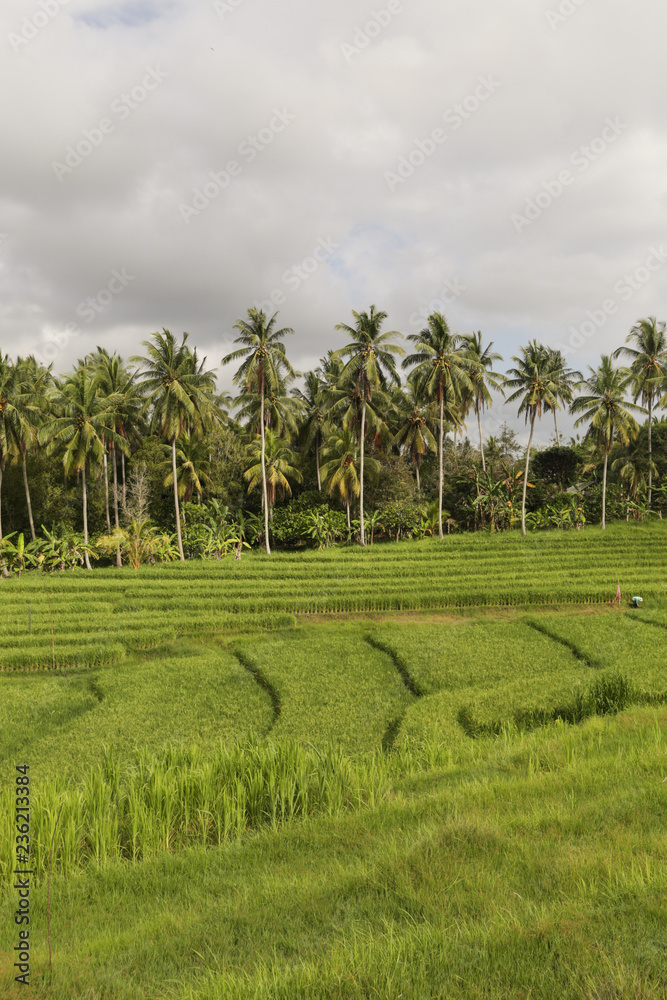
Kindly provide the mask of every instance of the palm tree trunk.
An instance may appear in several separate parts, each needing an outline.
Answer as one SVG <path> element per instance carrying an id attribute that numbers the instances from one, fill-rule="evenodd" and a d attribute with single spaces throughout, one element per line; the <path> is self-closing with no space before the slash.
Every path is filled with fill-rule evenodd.
<path id="1" fill-rule="evenodd" d="M 365 547 L 364 514 L 363 502 L 364 498 L 364 461 L 365 429 L 366 407 L 366 401 L 364 397 L 362 404 L 360 452 L 360 544 Z"/>
<path id="2" fill-rule="evenodd" d="M 351 531 L 351 525 L 350 506 L 349 499 L 346 503 L 347 519 L 347 525 L 348 531 Z"/>
<path id="3" fill-rule="evenodd" d="M 36 539 L 30 493 L 27 472 L 26 452 L 22 452 L 22 456 L 23 474 L 26 497 L 32 541 Z"/>
<path id="4" fill-rule="evenodd" d="M 318 487 L 318 491 L 321 492 L 322 487 L 321 486 L 320 461 L 319 463 L 319 435 L 320 434 L 316 435 L 315 447 L 316 467 Z"/>
<path id="5" fill-rule="evenodd" d="M 111 527 L 109 503 L 108 472 L 108 463 L 106 449 L 103 457 L 104 475 L 105 497 L 105 508 L 107 527 L 108 532 L 111 533 Z"/>
<path id="6" fill-rule="evenodd" d="M 117 465 L 115 453 L 115 448 L 113 448 L 111 453 L 113 458 L 113 488 L 114 510 L 114 516 L 115 528 L 119 529 L 118 489 Z M 116 567 L 122 567 L 122 562 L 120 550 L 120 546 L 118 544 L 116 552 Z"/>
<path id="7" fill-rule="evenodd" d="M 439 528 L 439 538 L 443 540 L 442 510 L 444 481 L 443 470 L 443 441 L 444 419 L 444 397 L 441 393 L 440 406 L 439 446 L 439 516 L 438 520 Z"/>
<path id="8" fill-rule="evenodd" d="M 609 449 L 606 445 L 605 450 L 603 472 L 603 486 L 602 509 L 602 516 L 601 527 L 604 531 L 606 527 L 606 499 L 607 477 L 607 472 Z"/>
<path id="9" fill-rule="evenodd" d="M 415 461 L 416 481 L 417 487 L 417 491 L 420 491 L 420 471 L 419 464 Z"/>
<path id="10" fill-rule="evenodd" d="M 82 472 L 82 483 L 83 505 L 83 518 L 84 540 L 86 547 L 88 544 L 88 525 L 87 502 L 87 493 L 86 472 L 85 463 Z M 85 564 L 87 569 L 91 570 L 89 555 L 86 548 L 85 557 Z"/>
<path id="11" fill-rule="evenodd" d="M 126 504 L 126 488 L 125 465 L 125 457 L 124 452 L 121 452 L 121 462 L 122 484 L 122 502 L 124 508 Z"/>
<path id="12" fill-rule="evenodd" d="M 557 446 L 560 447 L 560 438 L 557 420 L 557 411 L 555 407 L 553 411 L 554 413 L 554 418 Z"/>
<path id="13" fill-rule="evenodd" d="M 647 509 L 650 510 L 652 503 L 652 416 L 653 394 L 652 391 L 648 399 L 648 455 L 649 459 L 648 482 L 648 488 Z"/>
<path id="14" fill-rule="evenodd" d="M 480 441 L 480 447 L 482 467 L 483 471 L 486 472 L 485 459 L 483 441 L 483 437 L 481 425 L 481 417 L 480 408 L 478 404 L 477 409 L 477 413 L 479 433 Z"/>
<path id="15" fill-rule="evenodd" d="M 531 429 L 526 453 L 526 457 L 524 473 L 523 491 L 522 498 L 522 536 L 526 538 L 526 528 L 525 513 L 528 475 L 529 470 L 530 454 L 534 428 L 535 416 L 533 415 L 531 419 Z"/>
<path id="16" fill-rule="evenodd" d="M 2 487 L 3 469 L 3 465 L 0 461 L 0 541 L 3 537 L 2 532 Z"/>
<path id="17" fill-rule="evenodd" d="M 267 556 L 271 554 L 269 538 L 269 517 L 265 457 L 265 437 L 264 414 L 264 385 L 262 382 L 261 389 L 261 410 L 260 414 L 261 446 L 262 482 L 265 530 L 265 536 L 266 550 Z"/>
<path id="18" fill-rule="evenodd" d="M 181 561 L 185 561 L 182 539 L 180 509 L 178 493 L 176 457 L 176 437 L 172 437 L 172 464 L 176 520 L 177 534 L 179 553 Z"/>

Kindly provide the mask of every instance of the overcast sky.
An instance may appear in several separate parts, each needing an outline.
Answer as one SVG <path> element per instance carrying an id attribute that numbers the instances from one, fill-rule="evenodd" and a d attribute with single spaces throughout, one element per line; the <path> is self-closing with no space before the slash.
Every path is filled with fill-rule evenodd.
<path id="1" fill-rule="evenodd" d="M 511 367 L 511 354 L 533 337 L 565 350 L 572 367 L 583 368 L 620 345 L 637 318 L 667 318 L 667 62 L 664 53 L 667 12 L 661 0 L 472 0 L 369 0 L 316 4 L 309 0 L 169 0 L 117 3 L 88 0 L 3 0 L 0 16 L 3 151 L 0 196 L 0 351 L 39 354 L 61 372 L 98 344 L 127 356 L 141 351 L 140 342 L 161 327 L 188 334 L 214 368 L 230 347 L 234 323 L 254 304 L 279 310 L 279 323 L 295 330 L 287 346 L 294 367 L 306 369 L 345 338 L 334 327 L 373 303 L 389 313 L 387 329 L 418 332 L 428 311 L 442 310 L 456 332 L 482 331 Z M 498 400 L 484 423 L 491 434 L 504 417 L 523 433 L 523 420 Z M 553 428 L 546 420 L 537 438 L 546 444 Z M 232 371 L 224 368 L 219 383 L 228 387 Z"/>

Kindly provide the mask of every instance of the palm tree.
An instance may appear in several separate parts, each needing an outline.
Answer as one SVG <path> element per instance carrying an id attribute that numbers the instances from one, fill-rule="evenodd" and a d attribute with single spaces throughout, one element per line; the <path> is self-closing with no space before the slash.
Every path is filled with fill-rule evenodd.
<path id="1" fill-rule="evenodd" d="M 437 444 L 429 425 L 433 423 L 433 414 L 425 399 L 422 385 L 417 374 L 413 373 L 408 379 L 408 388 L 406 394 L 400 393 L 403 397 L 403 410 L 398 421 L 400 425 L 395 435 L 394 442 L 399 448 L 403 448 L 409 453 L 415 469 L 417 487 L 420 491 L 420 468 L 424 455 L 429 451 L 436 452 Z"/>
<path id="2" fill-rule="evenodd" d="M 48 408 L 48 390 L 51 380 L 50 365 L 48 369 L 38 364 L 34 357 L 30 356 L 24 359 L 19 356 L 13 370 L 12 391 L 10 401 L 12 409 L 8 411 L 6 403 L 4 408 L 7 414 L 7 428 L 15 460 L 21 462 L 32 541 L 36 538 L 27 470 L 27 452 L 38 445 L 39 428 L 44 419 L 44 413 Z"/>
<path id="3" fill-rule="evenodd" d="M 212 480 L 208 473 L 209 464 L 207 443 L 200 437 L 185 433 L 177 442 L 176 451 L 178 495 L 185 503 L 189 503 L 195 491 L 200 504 L 204 486 L 211 486 Z M 174 479 L 174 472 L 172 467 L 165 478 L 163 485 L 167 487 L 173 485 Z M 169 445 L 164 447 L 169 454 L 168 464 L 172 465 Z"/>
<path id="4" fill-rule="evenodd" d="M 351 530 L 350 508 L 353 500 L 359 497 L 361 492 L 361 482 L 357 467 L 359 457 L 356 437 L 352 429 L 348 427 L 330 434 L 326 441 L 322 456 L 324 460 L 321 471 L 330 497 L 337 492 L 339 498 L 346 506 L 348 530 Z M 380 470 L 379 462 L 371 458 L 366 458 L 367 471 L 376 472 Z"/>
<path id="5" fill-rule="evenodd" d="M 318 370 L 306 372 L 303 390 L 296 387 L 291 390 L 292 394 L 300 401 L 303 409 L 303 418 L 299 433 L 299 442 L 306 454 L 314 444 L 318 492 L 322 490 L 320 463 L 320 451 L 323 441 L 326 423 L 326 408 L 323 392 L 325 386 Z"/>
<path id="6" fill-rule="evenodd" d="M 130 453 L 129 436 L 137 437 L 143 421 L 141 413 L 145 402 L 137 386 L 134 374 L 128 371 L 119 356 L 115 352 L 112 356 L 103 348 L 97 347 L 96 352 L 89 359 L 97 376 L 99 388 L 102 395 L 115 398 L 114 406 L 113 427 L 122 440 L 119 446 L 123 470 L 123 490 L 125 490 L 124 459 Z M 117 473 L 116 446 L 113 441 L 108 441 L 108 448 L 111 458 L 113 473 L 114 528 L 119 529 L 118 477 Z M 104 463 L 105 491 L 105 502 L 108 528 L 110 526 L 108 497 L 106 449 Z M 120 546 L 116 552 L 116 563 L 119 568 L 122 564 Z"/>
<path id="7" fill-rule="evenodd" d="M 638 423 L 629 411 L 646 413 L 646 409 L 625 401 L 625 391 L 635 377 L 629 368 L 613 368 L 612 357 L 602 354 L 600 366 L 596 369 L 589 366 L 589 378 L 578 383 L 577 388 L 585 392 L 572 403 L 571 412 L 583 414 L 575 421 L 575 427 L 587 422 L 589 426 L 585 437 L 595 439 L 598 449 L 604 453 L 603 479 L 602 530 L 606 528 L 606 495 L 608 459 L 615 435 L 623 446 L 640 431 Z"/>
<path id="8" fill-rule="evenodd" d="M 262 484 L 265 525 L 266 553 L 271 555 L 268 526 L 269 508 L 267 487 L 265 442 L 266 436 L 264 413 L 266 393 L 277 390 L 283 372 L 295 375 L 294 371 L 287 358 L 282 337 L 293 332 L 291 328 L 275 329 L 277 312 L 268 321 L 264 312 L 253 307 L 248 310 L 248 320 L 238 320 L 234 327 L 240 334 L 234 342 L 244 345 L 222 359 L 223 365 L 240 358 L 245 359 L 233 378 L 234 384 L 242 384 L 246 393 L 257 392 L 260 397 L 260 417 Z"/>
<path id="9" fill-rule="evenodd" d="M 658 322 L 654 316 L 637 322 L 626 339 L 626 343 L 634 343 L 634 347 L 622 346 L 613 353 L 614 358 L 623 355 L 632 359 L 631 368 L 633 379 L 632 389 L 635 402 L 641 397 L 642 404 L 648 406 L 648 487 L 647 508 L 651 510 L 652 498 L 652 474 L 653 470 L 652 451 L 652 416 L 654 402 L 660 394 L 660 384 L 667 376 L 667 339 L 664 322 Z"/>
<path id="10" fill-rule="evenodd" d="M 557 407 L 557 380 L 560 372 L 553 366 L 552 354 L 534 339 L 525 347 L 520 348 L 520 355 L 511 357 L 517 364 L 517 368 L 512 369 L 506 374 L 514 377 L 505 379 L 507 388 L 516 390 L 508 397 L 507 402 L 511 402 L 521 399 L 518 414 L 525 413 L 526 424 L 530 420 L 530 433 L 527 447 L 523 480 L 522 505 L 522 536 L 526 537 L 526 523 L 525 512 L 530 456 L 536 418 L 541 418 L 543 409 Z"/>
<path id="11" fill-rule="evenodd" d="M 302 474 L 292 465 L 296 458 L 285 441 L 279 437 L 277 433 L 271 430 L 266 430 L 263 440 L 251 442 L 247 450 L 253 463 L 244 474 L 244 478 L 249 481 L 248 494 L 261 482 L 266 484 L 268 509 L 266 513 L 265 530 L 268 530 L 268 521 L 273 519 L 273 510 L 278 496 L 282 499 L 286 495 L 291 496 L 291 488 L 288 477 L 298 482 L 302 482 Z"/>
<path id="12" fill-rule="evenodd" d="M 359 397 L 361 406 L 361 423 L 359 436 L 360 448 L 360 544 L 365 546 L 364 510 L 363 506 L 364 492 L 364 463 L 367 403 L 372 399 L 373 392 L 387 387 L 389 380 L 400 385 L 400 378 L 396 370 L 393 355 L 405 353 L 401 346 L 388 342 L 391 337 L 403 337 L 398 331 L 380 332 L 388 313 L 377 310 L 373 304 L 368 312 L 353 312 L 355 327 L 339 323 L 335 329 L 347 333 L 352 342 L 335 352 L 336 356 L 349 358 L 340 375 L 341 385 L 353 385 Z"/>
<path id="13" fill-rule="evenodd" d="M 405 358 L 403 367 L 416 366 L 415 372 L 427 395 L 438 403 L 439 411 L 439 441 L 438 445 L 439 463 L 439 538 L 443 539 L 442 506 L 444 481 L 443 466 L 443 453 L 445 410 L 455 427 L 461 426 L 461 415 L 458 407 L 464 390 L 472 391 L 471 373 L 475 364 L 466 354 L 461 338 L 452 334 L 444 316 L 436 311 L 428 317 L 428 326 L 418 334 L 409 335 L 408 339 L 416 343 L 417 352 Z"/>
<path id="14" fill-rule="evenodd" d="M 54 402 L 55 417 L 41 428 L 40 441 L 48 443 L 50 450 L 64 449 L 63 464 L 67 476 L 74 471 L 82 474 L 82 495 L 85 562 L 87 569 L 91 569 L 88 547 L 87 473 L 90 469 L 101 466 L 106 441 L 114 440 L 117 445 L 122 441 L 112 426 L 114 397 L 105 398 L 99 394 L 97 380 L 88 368 L 82 366 L 57 386 Z"/>
<path id="15" fill-rule="evenodd" d="M 264 401 L 264 423 L 266 430 L 271 429 L 280 436 L 292 439 L 297 436 L 299 429 L 299 420 L 303 411 L 303 405 L 300 399 L 295 398 L 295 389 L 291 390 L 292 394 L 288 395 L 288 386 L 299 373 L 286 372 L 283 376 L 279 374 L 278 383 L 275 387 L 266 391 Z M 244 392 L 233 401 L 235 406 L 240 407 L 235 415 L 236 422 L 243 423 L 251 435 L 260 434 L 261 404 L 261 395 L 255 392 Z"/>
<path id="16" fill-rule="evenodd" d="M 560 447 L 560 435 L 557 420 L 557 413 L 560 403 L 570 405 L 573 399 L 574 387 L 583 377 L 581 372 L 566 368 L 565 358 L 560 350 L 547 348 L 550 360 L 550 364 L 554 374 L 554 380 L 556 404 L 553 408 L 549 403 L 545 401 L 545 410 L 553 410 L 557 446 Z"/>
<path id="17" fill-rule="evenodd" d="M 489 390 L 489 386 L 501 392 L 504 379 L 502 375 L 491 370 L 494 362 L 504 360 L 499 353 L 491 351 L 493 341 L 485 348 L 482 344 L 482 335 L 479 331 L 463 337 L 463 341 L 466 345 L 466 355 L 475 363 L 468 374 L 473 385 L 473 402 L 478 424 L 482 470 L 486 472 L 485 456 L 481 422 L 481 412 L 487 405 L 492 406 L 492 398 Z"/>
<path id="18" fill-rule="evenodd" d="M 146 366 L 137 376 L 144 379 L 144 387 L 148 394 L 148 403 L 153 404 L 152 425 L 171 443 L 174 499 L 179 554 L 181 561 L 185 561 L 182 539 L 177 470 L 176 442 L 184 433 L 203 432 L 218 412 L 213 397 L 215 386 L 214 371 L 204 371 L 205 358 L 199 363 L 196 350 L 192 350 L 187 346 L 188 334 L 184 332 L 181 343 L 177 344 L 171 332 L 163 328 L 162 333 L 154 332 L 152 341 L 141 342 L 148 352 L 148 357 L 133 357 L 132 361 Z"/>

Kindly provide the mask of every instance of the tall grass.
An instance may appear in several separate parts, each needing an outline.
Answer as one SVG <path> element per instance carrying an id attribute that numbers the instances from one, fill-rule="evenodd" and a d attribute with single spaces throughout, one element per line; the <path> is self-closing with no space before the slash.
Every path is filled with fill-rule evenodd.
<path id="1" fill-rule="evenodd" d="M 68 875 L 89 865 L 101 866 L 111 860 L 126 859 L 135 863 L 163 851 L 174 851 L 195 843 L 207 847 L 236 839 L 247 832 L 269 826 L 274 829 L 296 818 L 321 813 L 334 817 L 346 811 L 379 804 L 388 791 L 389 766 L 379 755 L 370 761 L 353 761 L 333 746 L 321 753 L 293 742 L 272 743 L 252 738 L 221 746 L 206 757 L 199 747 L 168 747 L 160 753 L 138 752 L 130 765 L 120 767 L 111 750 L 105 747 L 103 763 L 91 770 L 81 787 L 74 788 L 55 778 L 34 789 L 31 807 L 31 852 L 37 883 L 43 879 L 48 866 L 50 842 L 59 808 L 63 806 L 57 833 L 54 869 Z M 12 880 L 12 789 L 6 787 L 0 795 L 0 886 L 6 889 Z"/>

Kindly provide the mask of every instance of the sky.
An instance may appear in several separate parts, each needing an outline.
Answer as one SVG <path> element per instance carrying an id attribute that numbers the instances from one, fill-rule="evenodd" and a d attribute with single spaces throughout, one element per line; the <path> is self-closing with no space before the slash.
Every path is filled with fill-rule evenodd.
<path id="1" fill-rule="evenodd" d="M 0 22 L 3 151 L 0 155 L 0 350 L 14 356 L 33 352 L 61 373 L 98 345 L 130 357 L 155 330 L 185 331 L 228 390 L 234 368 L 219 366 L 236 336 L 234 325 L 252 305 L 278 314 L 292 364 L 303 372 L 346 339 L 335 327 L 372 304 L 389 313 L 385 328 L 414 335 L 436 309 L 459 334 L 480 330 L 509 367 L 519 348 L 533 338 L 564 351 L 569 366 L 583 371 L 622 344 L 634 323 L 645 316 L 667 319 L 667 62 L 663 56 L 667 12 L 661 0 L 461 0 L 342 0 L 318 5 L 309 0 L 146 0 L 112 3 L 89 0 L 3 0 Z M 495 433 L 504 419 L 525 439 L 524 419 L 498 396 L 484 418 L 485 433 Z M 549 418 L 536 429 L 536 441 L 547 445 L 554 429 Z M 561 429 L 571 434 L 573 421 L 562 414 Z"/>

